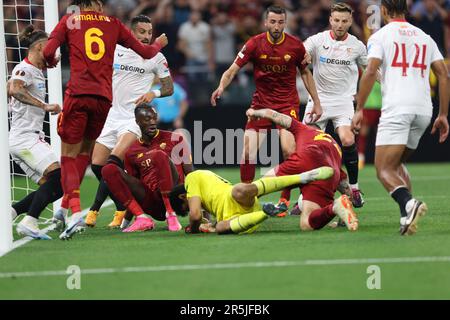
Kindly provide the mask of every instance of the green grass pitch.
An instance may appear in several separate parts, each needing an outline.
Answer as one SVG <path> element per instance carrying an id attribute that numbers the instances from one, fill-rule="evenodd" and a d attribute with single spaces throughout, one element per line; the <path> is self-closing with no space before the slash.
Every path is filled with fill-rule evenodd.
<path id="1" fill-rule="evenodd" d="M 255 234 L 219 236 L 214 234 L 187 235 L 183 232 L 169 233 L 164 222 L 158 222 L 155 230 L 137 234 L 124 234 L 117 230 L 109 230 L 106 226 L 112 218 L 113 207 L 103 209 L 96 227 L 76 236 L 70 241 L 60 241 L 56 231 L 48 233 L 56 240 L 48 241 L 32 241 L 0 258 L 0 299 L 450 299 L 450 164 L 415 164 L 409 166 L 415 195 L 428 203 L 429 211 L 420 223 L 418 233 L 411 237 L 400 237 L 398 233 L 399 221 L 398 207 L 377 181 L 373 167 L 369 166 L 360 172 L 360 185 L 365 194 L 366 206 L 357 210 L 361 226 L 357 232 L 352 233 L 343 228 L 336 230 L 326 227 L 322 230 L 313 232 L 300 232 L 297 217 L 269 218 Z M 63 273 L 70 265 L 78 265 L 82 270 L 80 290 L 69 290 L 66 285 L 68 276 Z M 82 188 L 82 201 L 84 209 L 92 202 L 96 185 L 95 178 L 86 178 Z M 380 269 L 381 289 L 368 289 L 369 265 L 377 265 Z M 217 169 L 216 173 L 234 182 L 239 181 L 239 171 L 235 169 Z M 12 272 L 37 272 L 26 278 L 23 274 L 13 277 L 5 276 Z M 278 194 L 263 197 L 263 201 L 276 201 Z M 423 257 L 441 257 L 441 261 L 423 261 Z M 60 271 L 56 273 L 43 274 L 45 271 Z M 180 221 L 184 226 L 188 223 L 185 218 Z M 292 198 L 298 198 L 296 191 Z"/>

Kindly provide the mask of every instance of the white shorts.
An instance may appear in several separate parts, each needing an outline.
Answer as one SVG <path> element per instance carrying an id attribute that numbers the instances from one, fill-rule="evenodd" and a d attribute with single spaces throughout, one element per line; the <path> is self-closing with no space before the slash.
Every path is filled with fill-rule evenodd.
<path id="1" fill-rule="evenodd" d="M 43 132 L 38 133 L 32 132 L 19 135 L 9 135 L 9 147 L 10 153 L 13 159 L 21 168 L 30 179 L 37 183 L 43 176 L 47 168 L 52 164 L 59 161 L 58 160 L 51 147 L 44 139 L 45 136 Z"/>
<path id="2" fill-rule="evenodd" d="M 119 137 L 126 133 L 131 133 L 135 134 L 139 139 L 141 136 L 141 132 L 139 127 L 136 123 L 134 118 L 131 120 L 128 119 L 124 120 L 118 120 L 117 118 L 113 119 L 108 117 L 105 123 L 102 131 L 99 137 L 96 142 L 101 144 L 108 148 L 108 149 L 113 150 L 117 143 Z"/>
<path id="3" fill-rule="evenodd" d="M 408 114 L 385 116 L 382 114 L 379 122 L 376 140 L 376 146 L 385 145 L 406 145 L 406 147 L 413 150 L 417 149 L 420 139 L 431 121 L 431 116 Z"/>
<path id="4" fill-rule="evenodd" d="M 350 100 L 345 102 L 341 101 L 332 104 L 329 102 L 321 101 L 321 105 L 323 110 L 323 114 L 315 124 L 319 126 L 321 130 L 325 130 L 327 125 L 330 120 L 333 122 L 333 126 L 335 130 L 342 126 L 350 126 L 354 113 L 354 109 L 353 102 Z M 311 99 L 309 99 L 305 111 L 305 115 L 303 121 L 304 124 L 309 124 L 311 120 L 310 116 L 309 116 L 313 107 L 313 103 Z"/>

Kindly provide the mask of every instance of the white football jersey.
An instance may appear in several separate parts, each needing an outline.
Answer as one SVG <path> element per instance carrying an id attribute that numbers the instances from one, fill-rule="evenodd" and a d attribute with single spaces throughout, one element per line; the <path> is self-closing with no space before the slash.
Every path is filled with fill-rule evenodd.
<path id="1" fill-rule="evenodd" d="M 357 89 L 358 75 L 358 65 L 365 67 L 367 64 L 367 53 L 366 48 L 363 43 L 354 36 L 350 34 L 342 41 L 334 40 L 331 30 L 327 30 L 319 33 L 308 38 L 304 43 L 305 49 L 312 56 L 313 70 L 313 75 L 320 100 L 331 101 L 352 101 Z"/>
<path id="2" fill-rule="evenodd" d="M 151 59 L 144 59 L 132 50 L 117 45 L 115 51 L 113 79 L 113 98 L 112 107 L 109 112 L 108 117 L 115 117 L 119 119 L 134 119 L 134 115 L 135 101 L 144 94 L 149 92 L 151 88 L 156 74 L 160 78 L 164 78 L 170 76 L 170 72 L 167 61 L 163 54 L 159 53 Z"/>
<path id="3" fill-rule="evenodd" d="M 386 115 L 411 114 L 415 114 L 428 116 L 432 116 L 432 103 L 430 93 L 429 76 L 431 63 L 444 59 L 433 39 L 418 28 L 403 20 L 396 20 L 386 25 L 370 37 L 368 43 L 368 58 L 376 58 L 382 60 L 381 67 L 382 109 L 382 113 Z"/>
<path id="4" fill-rule="evenodd" d="M 13 97 L 11 97 L 9 105 L 12 115 L 10 135 L 20 134 L 25 132 L 42 131 L 43 129 L 43 124 L 46 112 L 42 109 L 38 107 L 22 103 Z M 26 90 L 34 97 L 44 102 L 45 102 L 46 88 L 44 75 L 42 70 L 32 65 L 26 58 L 13 69 L 10 81 L 15 80 L 22 80 L 25 84 Z"/>

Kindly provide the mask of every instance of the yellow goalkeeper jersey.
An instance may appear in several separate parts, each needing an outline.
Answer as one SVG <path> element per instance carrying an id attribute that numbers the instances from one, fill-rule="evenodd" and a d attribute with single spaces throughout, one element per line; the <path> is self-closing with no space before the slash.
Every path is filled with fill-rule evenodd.
<path id="1" fill-rule="evenodd" d="M 217 221 L 228 220 L 235 216 L 261 210 L 261 207 L 256 196 L 254 205 L 249 208 L 244 207 L 232 198 L 232 192 L 233 185 L 225 179 L 208 170 L 197 170 L 187 175 L 185 182 L 185 186 L 187 193 L 187 198 L 200 197 L 204 209 L 215 216 Z"/>

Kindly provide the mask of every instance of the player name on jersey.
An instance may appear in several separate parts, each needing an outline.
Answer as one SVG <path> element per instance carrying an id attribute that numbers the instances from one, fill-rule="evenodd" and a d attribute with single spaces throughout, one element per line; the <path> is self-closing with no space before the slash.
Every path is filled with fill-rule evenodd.
<path id="1" fill-rule="evenodd" d="M 76 21 L 98 21 L 111 22 L 111 20 L 108 16 L 93 14 L 79 14 L 81 15 L 76 15 L 72 18 Z"/>

